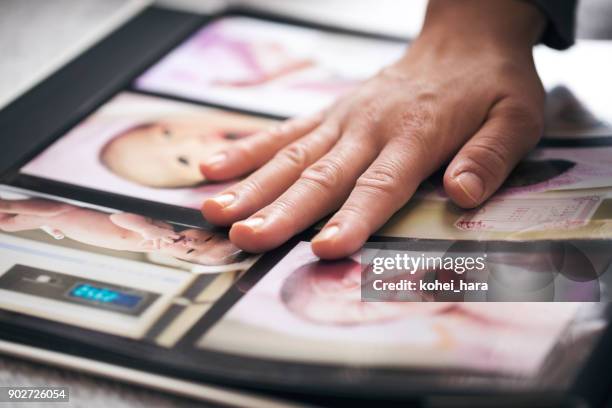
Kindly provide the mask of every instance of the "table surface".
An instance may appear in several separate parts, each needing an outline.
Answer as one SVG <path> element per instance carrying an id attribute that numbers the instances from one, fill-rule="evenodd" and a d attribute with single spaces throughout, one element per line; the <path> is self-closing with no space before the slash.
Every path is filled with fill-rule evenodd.
<path id="1" fill-rule="evenodd" d="M 142 8 L 146 0 L 1 0 L 0 5 L 0 102 L 1 107 L 40 80 Z M 270 8 L 282 12 L 368 30 L 377 30 L 392 34 L 412 35 L 418 31 L 426 2 L 422 0 L 401 3 L 394 0 L 361 0 L 358 4 L 349 0 L 294 0 L 290 2 L 279 0 L 158 0 L 161 6 L 208 11 L 234 3 L 245 3 Z M 75 372 L 23 361 L 9 357 L 0 356 L 0 385 L 45 385 L 68 386 L 71 390 L 71 407 L 181 407 L 202 406 L 201 403 Z M 578 36 L 584 38 L 612 38 L 612 3 L 608 0 L 582 0 L 578 15 Z M 376 10 L 376 18 L 372 19 L 371 10 Z M 66 404 L 53 404 L 59 408 Z M 27 407 L 38 407 L 35 403 Z"/>

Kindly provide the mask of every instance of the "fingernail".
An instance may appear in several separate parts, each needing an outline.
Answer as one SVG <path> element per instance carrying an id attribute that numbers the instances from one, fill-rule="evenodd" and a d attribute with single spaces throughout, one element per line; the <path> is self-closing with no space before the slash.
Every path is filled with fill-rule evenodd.
<path id="1" fill-rule="evenodd" d="M 226 193 L 219 195 L 212 198 L 211 199 L 222 207 L 226 207 L 230 205 L 231 203 L 235 201 L 236 197 L 236 195 L 232 193 Z"/>
<path id="2" fill-rule="evenodd" d="M 204 164 L 211 167 L 216 166 L 220 164 L 224 161 L 225 161 L 227 157 L 227 153 L 223 152 L 219 153 L 217 153 L 208 158 L 204 161 Z"/>
<path id="3" fill-rule="evenodd" d="M 264 218 L 259 216 L 249 218 L 238 223 L 253 229 L 257 229 L 256 228 L 261 226 L 264 222 Z"/>
<path id="4" fill-rule="evenodd" d="M 329 240 L 336 236 L 340 229 L 337 225 L 333 225 L 325 228 L 312 240 L 315 241 L 324 241 Z"/>
<path id="5" fill-rule="evenodd" d="M 471 172 L 463 172 L 458 175 L 454 178 L 455 180 L 463 191 L 475 204 L 480 202 L 484 193 L 484 184 L 481 178 L 475 174 Z"/>

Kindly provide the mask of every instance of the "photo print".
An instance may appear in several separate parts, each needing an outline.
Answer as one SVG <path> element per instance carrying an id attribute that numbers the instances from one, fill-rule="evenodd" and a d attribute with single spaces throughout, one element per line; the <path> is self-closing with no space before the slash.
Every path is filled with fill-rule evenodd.
<path id="1" fill-rule="evenodd" d="M 45 150 L 22 168 L 21 173 L 126 196 L 188 208 L 199 209 L 204 200 L 227 187 L 230 183 L 213 183 L 206 180 L 199 170 L 200 163 L 218 151 L 228 147 L 237 140 L 268 128 L 275 122 L 270 120 L 148 96 L 130 93 L 120 93 Z"/>
<path id="2" fill-rule="evenodd" d="M 72 201 L 61 200 L 6 186 L 0 186 L 0 308 L 88 329 L 125 337 L 144 339 L 169 347 L 176 343 L 238 279 L 255 262 L 256 257 L 238 249 L 222 234 L 188 226 L 174 224 L 140 215 L 121 212 Z"/>
<path id="3" fill-rule="evenodd" d="M 149 69 L 134 82 L 137 89 L 205 101 L 248 110 L 283 116 L 304 115 L 324 108 L 337 98 L 400 57 L 403 53 L 406 44 L 335 33 L 247 17 L 231 16 L 218 19 L 199 30 Z"/>
<path id="4" fill-rule="evenodd" d="M 198 342 L 200 348 L 247 356 L 293 362 L 346 365 L 350 366 L 407 369 L 453 369 L 509 375 L 534 375 L 542 366 L 546 358 L 580 308 L 580 303 L 521 302 L 517 303 L 423 302 L 362 302 L 360 253 L 339 261 L 321 261 L 312 253 L 309 242 L 299 242 L 285 257 L 268 271 Z"/>
<path id="5" fill-rule="evenodd" d="M 376 234 L 386 236 L 459 240 L 525 240 L 548 239 L 612 239 L 612 147 L 598 147 L 550 148 L 537 148 L 518 164 L 498 191 L 480 207 L 467 210 L 455 206 L 446 195 L 442 186 L 442 172 L 438 172 L 423 183 L 413 198 L 388 221 Z"/>

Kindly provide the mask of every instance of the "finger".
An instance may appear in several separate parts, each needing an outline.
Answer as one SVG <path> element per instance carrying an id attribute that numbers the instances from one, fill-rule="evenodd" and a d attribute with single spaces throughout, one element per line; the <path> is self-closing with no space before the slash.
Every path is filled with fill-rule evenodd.
<path id="1" fill-rule="evenodd" d="M 397 210 L 403 206 L 414 193 L 420 183 L 433 169 L 435 164 L 428 159 L 429 156 L 420 143 L 411 138 L 397 137 L 391 140 L 372 164 L 357 180 L 355 187 L 341 209 L 328 221 L 323 229 L 312 241 L 312 248 L 316 255 L 324 259 L 334 259 L 350 255 L 362 247 L 371 234 L 383 225 Z"/>
<path id="2" fill-rule="evenodd" d="M 256 213 L 246 220 L 234 224 L 230 231 L 230 240 L 239 247 L 250 252 L 261 252 L 278 246 L 297 233 L 303 230 L 339 206 L 348 195 L 355 181 L 377 155 L 376 146 L 371 146 L 357 138 L 346 137 L 342 139 L 328 154 L 304 171 L 299 180 L 274 202 Z"/>
<path id="3" fill-rule="evenodd" d="M 295 182 L 306 168 L 320 158 L 331 149 L 340 136 L 340 129 L 336 122 L 330 119 L 310 134 L 282 149 L 273 159 L 247 178 L 216 196 L 205 201 L 202 208 L 203 216 L 211 222 L 218 225 L 230 225 L 234 222 L 247 217 L 276 199 Z"/>
<path id="4" fill-rule="evenodd" d="M 318 114 L 301 118 L 290 119 L 271 128 L 235 142 L 230 148 L 215 154 L 200 165 L 201 172 L 208 180 L 225 180 L 235 178 L 248 173 L 260 167 L 274 156 L 276 152 L 287 145 L 315 129 L 323 121 L 323 112 Z"/>
<path id="5" fill-rule="evenodd" d="M 479 205 L 492 195 L 500 186 L 518 162 L 537 144 L 542 132 L 542 121 L 536 110 L 516 103 L 506 99 L 494 106 L 487 120 L 480 129 L 461 149 L 456 155 L 447 168 L 444 178 L 444 186 L 445 190 L 452 200 L 458 205 L 465 208 L 471 208 Z"/>

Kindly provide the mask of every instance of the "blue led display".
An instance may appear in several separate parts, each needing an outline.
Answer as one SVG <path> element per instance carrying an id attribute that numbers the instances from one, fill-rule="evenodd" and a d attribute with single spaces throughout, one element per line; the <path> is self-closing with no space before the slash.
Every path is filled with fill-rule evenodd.
<path id="1" fill-rule="evenodd" d="M 142 300 L 142 296 L 124 293 L 117 290 L 102 287 L 98 287 L 88 284 L 78 284 L 69 293 L 70 296 L 95 303 L 113 305 L 128 308 L 134 308 Z"/>

